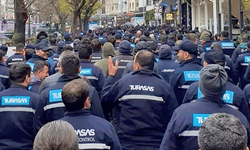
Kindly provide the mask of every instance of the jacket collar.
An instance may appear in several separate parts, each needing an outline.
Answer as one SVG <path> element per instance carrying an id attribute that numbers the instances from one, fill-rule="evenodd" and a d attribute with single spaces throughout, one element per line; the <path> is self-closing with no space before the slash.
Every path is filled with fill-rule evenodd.
<path id="1" fill-rule="evenodd" d="M 198 60 L 196 59 L 198 58 L 194 58 L 194 59 L 187 60 L 181 63 L 180 62 L 180 67 L 184 66 L 186 64 L 190 63 L 199 64 Z"/>
<path id="2" fill-rule="evenodd" d="M 64 75 L 63 74 L 60 78 L 59 76 L 58 82 L 67 82 L 71 81 L 75 79 L 80 79 L 81 77 L 77 75 L 68 76 Z"/>
<path id="3" fill-rule="evenodd" d="M 22 86 L 24 85 L 13 84 L 12 83 L 11 88 L 20 88 L 28 90 L 28 87 Z"/>
<path id="4" fill-rule="evenodd" d="M 64 114 L 67 116 L 87 116 L 91 114 L 89 109 L 82 109 L 80 110 L 68 112 L 70 111 L 68 111 Z"/>
<path id="5" fill-rule="evenodd" d="M 131 74 L 133 75 L 137 75 L 135 74 L 140 75 L 145 75 L 154 76 L 160 79 L 162 79 L 162 77 L 154 72 L 154 71 L 147 69 L 140 69 L 135 71 Z"/>

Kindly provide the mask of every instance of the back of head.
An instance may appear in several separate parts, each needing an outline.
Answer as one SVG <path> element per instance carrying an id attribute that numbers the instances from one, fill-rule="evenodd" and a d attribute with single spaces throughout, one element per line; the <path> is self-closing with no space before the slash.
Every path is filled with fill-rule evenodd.
<path id="1" fill-rule="evenodd" d="M 134 49 L 135 54 L 136 53 L 141 50 L 147 50 L 148 49 L 147 44 L 147 42 L 143 41 L 139 41 L 136 45 Z"/>
<path id="2" fill-rule="evenodd" d="M 142 33 L 147 37 L 149 37 L 150 33 L 149 30 L 146 30 Z"/>
<path id="3" fill-rule="evenodd" d="M 55 37 L 52 37 L 49 41 L 51 45 L 56 45 L 57 41 Z"/>
<path id="4" fill-rule="evenodd" d="M 70 45 L 66 44 L 68 45 L 63 46 L 63 51 L 67 51 L 66 50 L 70 51 L 74 51 L 74 48 Z"/>
<path id="5" fill-rule="evenodd" d="M 89 95 L 89 86 L 87 82 L 82 79 L 77 79 L 68 83 L 63 87 L 62 94 L 62 99 L 64 104 L 67 111 L 75 111 L 80 110 L 84 108 L 84 104 Z"/>
<path id="6" fill-rule="evenodd" d="M 92 49 L 93 47 L 93 52 L 96 52 L 101 50 L 101 41 L 100 43 L 99 39 L 93 39 L 91 43 Z"/>
<path id="7" fill-rule="evenodd" d="M 227 38 L 229 37 L 229 32 L 227 31 L 222 31 L 221 34 L 222 37 Z"/>
<path id="8" fill-rule="evenodd" d="M 102 50 L 103 58 L 108 58 L 108 56 L 113 56 L 111 57 L 115 56 L 114 47 L 112 43 L 108 42 L 106 42 L 103 46 Z"/>
<path id="9" fill-rule="evenodd" d="M 198 36 L 194 33 L 189 33 L 186 35 L 186 39 L 187 39 L 194 42 L 197 40 Z"/>
<path id="10" fill-rule="evenodd" d="M 200 37 L 200 40 L 205 41 L 203 42 L 210 41 L 211 41 L 211 37 L 209 32 L 206 31 L 202 32 L 202 33 Z"/>
<path id="11" fill-rule="evenodd" d="M 33 146 L 33 150 L 78 150 L 78 138 L 73 127 L 67 122 L 66 121 L 56 120 L 58 121 L 53 121 L 46 124 L 40 129 L 35 138 Z"/>
<path id="12" fill-rule="evenodd" d="M 161 43 L 166 43 L 168 39 L 168 36 L 166 35 L 161 35 L 160 40 L 161 38 Z"/>
<path id="13" fill-rule="evenodd" d="M 8 50 L 8 47 L 4 46 L 6 45 L 2 45 L 0 46 L 0 50 L 1 50 L 6 54 Z"/>
<path id="14" fill-rule="evenodd" d="M 107 38 L 108 42 L 112 43 L 113 45 L 114 46 L 116 42 L 116 40 L 114 36 L 108 36 Z"/>
<path id="15" fill-rule="evenodd" d="M 90 45 L 86 45 L 80 44 L 78 48 L 79 58 L 82 59 L 89 59 L 91 54 L 92 54 L 92 47 Z"/>
<path id="16" fill-rule="evenodd" d="M 207 52 L 206 52 L 204 56 L 204 60 L 209 64 L 218 64 L 223 67 L 225 66 L 225 62 L 226 60 L 225 55 L 222 50 L 211 50 Z"/>
<path id="17" fill-rule="evenodd" d="M 80 65 L 80 61 L 78 57 L 77 56 L 73 54 L 68 54 L 70 55 L 63 56 L 61 61 L 60 64 L 62 68 L 63 74 L 67 76 L 73 76 L 78 74 L 79 72 Z"/>
<path id="18" fill-rule="evenodd" d="M 125 54 L 130 54 L 131 52 L 131 47 L 132 49 L 131 44 L 129 41 L 125 40 L 124 40 L 120 42 L 119 45 L 119 49 L 120 53 Z"/>
<path id="19" fill-rule="evenodd" d="M 22 63 L 19 63 L 12 65 L 9 71 L 10 78 L 9 76 L 9 78 L 12 84 L 18 84 L 23 83 L 26 78 L 26 76 L 30 76 L 31 72 L 31 68 L 28 64 Z"/>
<path id="20" fill-rule="evenodd" d="M 213 49 L 218 50 L 222 50 L 222 47 L 220 43 L 218 42 L 213 42 L 211 46 L 212 51 Z"/>
<path id="21" fill-rule="evenodd" d="M 135 57 L 135 63 L 138 63 L 142 69 L 154 70 L 153 69 L 155 60 L 154 57 L 153 53 L 146 50 L 142 50 L 138 52 L 137 53 Z"/>
<path id="22" fill-rule="evenodd" d="M 199 146 L 201 150 L 246 150 L 247 146 L 247 132 L 245 128 L 242 124 L 239 119 L 232 115 L 224 113 L 219 113 L 217 114 L 213 114 L 205 120 L 199 130 L 198 141 Z"/>
<path id="23" fill-rule="evenodd" d="M 2 61 L 4 56 L 5 56 L 5 54 L 1 49 L 0 52 L 0 63 Z"/>
<path id="24" fill-rule="evenodd" d="M 25 47 L 23 43 L 18 43 L 16 46 L 16 52 L 22 52 L 22 51 L 24 48 Z"/>
<path id="25" fill-rule="evenodd" d="M 207 97 L 213 97 L 222 98 L 222 97 L 226 90 L 226 84 L 228 77 L 227 73 L 222 66 L 221 66 L 217 64 L 210 64 L 206 66 L 202 68 L 202 69 L 200 72 L 200 77 L 199 86 L 202 94 Z"/>
<path id="26" fill-rule="evenodd" d="M 250 40 L 250 36 L 247 34 L 243 34 L 241 37 L 241 41 L 245 43 L 246 43 Z"/>

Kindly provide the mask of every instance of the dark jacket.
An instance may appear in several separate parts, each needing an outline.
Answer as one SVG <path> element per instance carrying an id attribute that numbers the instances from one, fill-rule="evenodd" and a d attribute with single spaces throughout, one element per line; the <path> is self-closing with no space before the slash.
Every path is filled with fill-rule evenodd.
<path id="1" fill-rule="evenodd" d="M 224 95 L 223 94 L 223 99 L 225 102 L 227 104 L 233 108 L 237 110 L 238 110 L 243 113 L 249 122 L 250 122 L 249 104 L 245 97 L 243 92 L 240 88 L 228 81 L 227 80 L 226 87 L 226 91 Z M 188 90 L 187 90 L 183 100 L 183 103 L 188 103 L 196 100 L 202 97 L 202 94 L 199 88 L 199 82 L 194 82 L 196 83 L 191 84 Z"/>
<path id="2" fill-rule="evenodd" d="M 2 101 L 0 105 L 0 109 L 1 111 L 0 115 L 1 121 L 0 132 L 1 130 L 0 139 L 0 149 L 13 149 L 28 150 L 32 149 L 34 137 L 33 132 L 33 121 L 32 121 L 36 110 L 36 106 L 40 96 L 32 92 L 28 91 L 26 87 L 18 85 L 12 85 L 10 88 L 0 93 L 0 97 Z"/>
<path id="3" fill-rule="evenodd" d="M 31 78 L 31 82 L 28 88 L 31 92 L 33 92 L 37 94 L 39 93 L 39 89 L 42 82 L 39 78 L 34 75 L 32 75 Z"/>
<path id="4" fill-rule="evenodd" d="M 94 65 L 89 61 L 85 60 L 82 59 L 80 62 L 81 67 L 81 71 L 79 75 L 82 76 L 86 77 L 89 80 L 91 85 L 96 89 L 98 93 L 101 93 L 101 91 L 103 87 L 105 80 L 102 70 L 98 67 Z"/>
<path id="5" fill-rule="evenodd" d="M 133 56 L 129 54 L 119 54 L 121 55 L 114 56 L 112 59 L 112 60 L 115 65 L 115 61 L 118 61 L 119 63 L 117 72 L 115 76 L 115 81 L 117 81 L 121 78 L 126 67 L 129 62 L 133 62 Z"/>
<path id="6" fill-rule="evenodd" d="M 5 86 L 0 89 L 4 90 L 2 89 L 8 89 L 10 86 L 11 85 L 9 79 L 9 68 L 2 62 L 0 62 L 0 79 L 2 86 Z"/>
<path id="7" fill-rule="evenodd" d="M 178 68 L 175 70 L 170 78 L 169 84 L 173 89 L 179 105 L 181 105 L 186 91 L 192 83 L 198 81 L 199 79 L 200 69 L 201 71 L 202 67 L 198 61 L 196 60 L 198 59 L 192 59 L 181 63 L 180 66 L 180 68 Z"/>
<path id="8" fill-rule="evenodd" d="M 109 122 L 104 119 L 91 115 L 89 108 L 76 111 L 72 112 L 66 112 L 64 117 L 59 120 L 61 120 L 66 121 L 71 124 L 74 128 L 79 139 L 79 149 L 100 149 L 100 147 L 101 146 L 103 150 L 105 149 L 116 150 L 121 150 L 121 146 L 118 138 L 113 127 Z M 88 144 L 92 144 L 88 146 L 87 147 Z"/>
<path id="9" fill-rule="evenodd" d="M 250 51 L 247 52 L 247 53 L 239 55 L 236 61 L 234 66 L 235 68 L 235 72 L 237 76 L 238 76 L 240 80 L 239 81 L 239 87 L 243 90 L 246 84 L 247 86 L 248 82 L 249 84 L 250 82 L 244 79 L 244 74 L 246 73 L 248 65 L 249 65 L 250 59 Z"/>
<path id="10" fill-rule="evenodd" d="M 48 122 L 53 121 L 59 119 L 63 117 L 66 110 L 64 105 L 62 101 L 61 94 L 63 86 L 69 82 L 75 79 L 79 79 L 81 77 L 77 76 L 68 76 L 62 75 L 58 80 L 55 85 L 50 87 L 46 89 L 40 94 L 40 98 L 37 107 L 34 120 L 34 133 L 38 133 L 37 132 L 41 126 Z M 91 102 L 92 107 L 91 108 L 91 113 L 98 116 L 103 117 L 103 114 L 100 102 L 99 97 L 95 89 L 91 86 L 89 86 L 89 95 Z"/>
<path id="11" fill-rule="evenodd" d="M 222 49 L 225 54 L 230 56 L 231 57 L 236 47 L 234 43 L 234 42 L 227 38 L 224 38 L 220 41 L 219 42 L 221 45 Z"/>
<path id="12" fill-rule="evenodd" d="M 121 145 L 123 141 L 133 144 L 139 144 L 151 146 L 153 145 L 159 147 L 161 141 L 167 125 L 172 115 L 172 113 L 177 106 L 177 102 L 172 89 L 161 77 L 152 71 L 142 69 L 123 76 L 118 82 L 114 83 L 115 79 L 113 76 L 109 76 L 106 81 L 102 93 L 102 101 L 103 107 L 105 114 L 111 112 L 112 108 L 116 107 L 117 108 L 114 114 L 114 118 L 118 120 L 114 126 L 118 126 L 116 128 Z"/>
<path id="13" fill-rule="evenodd" d="M 175 110 L 170 122 L 169 123 L 163 138 L 161 145 L 160 150 L 197 150 L 199 149 L 197 137 L 198 135 L 198 131 L 204 120 L 212 114 L 215 113 L 226 113 L 231 114 L 238 118 L 245 127 L 247 131 L 248 139 L 248 147 L 250 144 L 250 135 L 249 124 L 245 116 L 240 112 L 236 110 L 225 104 L 220 105 L 217 103 L 212 101 L 218 101 L 218 99 L 213 99 L 204 97 L 194 102 L 185 104 L 182 105 Z"/>
<path id="14" fill-rule="evenodd" d="M 30 64 L 31 70 L 32 71 L 33 71 L 35 63 L 38 61 L 47 61 L 47 60 L 41 57 L 34 54 L 31 59 L 27 60 L 26 62 L 29 66 Z M 49 68 L 50 70 L 50 67 Z"/>
<path id="15" fill-rule="evenodd" d="M 15 53 L 15 54 L 9 57 L 6 62 L 7 66 L 10 67 L 15 64 L 19 62 L 25 62 L 26 61 L 24 56 L 23 55 L 19 53 Z"/>
<path id="16" fill-rule="evenodd" d="M 244 54 L 247 50 L 247 43 L 242 43 L 238 45 L 238 46 L 234 51 L 231 57 L 233 62 L 234 63 L 235 63 L 237 59 L 240 54 Z"/>
<path id="17" fill-rule="evenodd" d="M 94 52 L 93 52 L 91 56 L 91 63 L 93 64 L 102 59 L 102 50 Z"/>

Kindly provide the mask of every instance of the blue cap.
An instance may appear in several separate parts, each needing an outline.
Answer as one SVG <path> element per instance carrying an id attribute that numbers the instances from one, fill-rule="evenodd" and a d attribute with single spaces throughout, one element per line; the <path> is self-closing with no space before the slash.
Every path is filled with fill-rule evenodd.
<path id="1" fill-rule="evenodd" d="M 131 48 L 132 50 L 131 43 L 129 41 L 125 40 L 124 40 L 120 42 L 119 47 L 119 51 L 122 53 L 128 54 L 131 53 Z"/>
<path id="2" fill-rule="evenodd" d="M 68 38 L 72 35 L 69 33 L 65 33 L 64 36 L 64 38 Z"/>
<path id="3" fill-rule="evenodd" d="M 179 45 L 181 46 L 176 46 L 172 48 L 176 51 L 181 50 L 182 50 L 187 52 L 191 54 L 198 55 L 198 46 L 193 42 L 189 40 L 185 40 Z"/>
<path id="4" fill-rule="evenodd" d="M 47 43 L 43 42 L 40 42 L 42 43 L 38 43 L 35 47 L 36 47 L 36 50 L 49 51 L 51 49 Z"/>
<path id="5" fill-rule="evenodd" d="M 26 49 L 33 49 L 34 50 L 35 49 L 35 45 L 31 44 L 27 44 L 25 48 Z"/>

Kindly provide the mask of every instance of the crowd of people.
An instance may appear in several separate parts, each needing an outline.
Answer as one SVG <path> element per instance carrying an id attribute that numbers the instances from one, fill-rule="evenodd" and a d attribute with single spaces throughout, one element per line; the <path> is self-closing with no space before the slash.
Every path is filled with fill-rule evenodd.
<path id="1" fill-rule="evenodd" d="M 0 46 L 0 56 L 1 60 L 0 67 L 0 114 L 1 122 L 0 149 L 45 150 L 55 149 L 60 150 L 96 149 L 127 150 L 227 150 L 246 150 L 250 145 L 250 114 L 249 110 L 250 92 L 250 35 L 244 33 L 240 36 L 239 43 L 230 40 L 228 31 L 223 31 L 219 34 L 214 35 L 203 26 L 190 30 L 165 26 L 153 27 L 143 26 L 125 27 L 101 28 L 74 35 L 66 33 L 62 36 L 40 32 L 37 36 L 37 44 L 17 44 L 14 55 L 6 57 L 8 49 L 5 45 Z"/>

